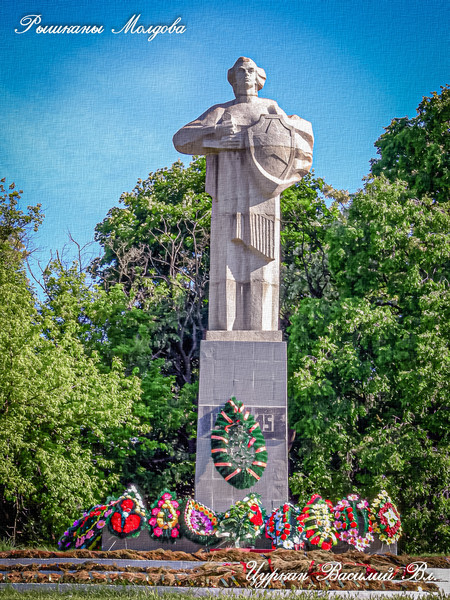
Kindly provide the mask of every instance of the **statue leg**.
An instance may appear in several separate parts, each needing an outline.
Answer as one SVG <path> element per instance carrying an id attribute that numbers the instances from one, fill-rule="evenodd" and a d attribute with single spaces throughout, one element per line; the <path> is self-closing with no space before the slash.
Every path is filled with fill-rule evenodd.
<path id="1" fill-rule="evenodd" d="M 222 243 L 222 237 L 220 233 L 224 228 L 224 224 L 223 219 L 220 214 L 217 214 L 216 201 L 213 199 L 213 217 L 211 221 L 210 271 L 209 284 L 208 317 L 208 330 L 226 330 L 226 303 L 227 293 L 226 284 L 227 280 L 226 275 L 226 250 Z"/>
<path id="2" fill-rule="evenodd" d="M 251 330 L 270 331 L 277 331 L 279 328 L 278 318 L 279 308 L 279 286 L 278 282 L 279 274 L 278 265 L 274 260 L 253 271 L 252 270 L 250 282 L 251 325 Z"/>
<path id="3" fill-rule="evenodd" d="M 250 307 L 249 303 L 250 293 L 250 282 L 247 274 L 246 259 L 245 255 L 247 251 L 243 243 L 232 239 L 232 232 L 233 218 L 229 215 L 221 215 L 212 228 L 211 241 L 211 255 L 209 297 L 209 330 L 241 330 L 250 329 Z"/>
<path id="4" fill-rule="evenodd" d="M 226 285 L 227 303 L 227 330 L 246 330 L 250 329 L 250 313 L 249 298 L 250 282 L 246 274 L 248 270 L 246 266 L 248 251 L 242 241 L 234 239 L 227 244 L 228 248 L 227 257 L 228 262 L 227 267 L 227 281 Z"/>

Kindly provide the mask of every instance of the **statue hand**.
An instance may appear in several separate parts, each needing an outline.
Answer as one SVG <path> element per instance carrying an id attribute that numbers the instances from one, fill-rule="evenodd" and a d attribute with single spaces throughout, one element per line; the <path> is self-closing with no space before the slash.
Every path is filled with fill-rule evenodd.
<path id="1" fill-rule="evenodd" d="M 244 147 L 243 139 L 242 135 L 238 133 L 238 134 L 227 135 L 223 136 L 220 140 L 220 147 L 228 149 L 239 149 Z"/>

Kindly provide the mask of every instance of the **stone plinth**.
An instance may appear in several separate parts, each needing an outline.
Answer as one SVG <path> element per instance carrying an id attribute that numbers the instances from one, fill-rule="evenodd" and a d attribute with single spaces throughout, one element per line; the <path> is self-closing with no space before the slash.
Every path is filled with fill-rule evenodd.
<path id="1" fill-rule="evenodd" d="M 211 330 L 206 332 L 206 341 L 226 341 L 261 342 L 282 342 L 282 331 L 264 331 L 242 330 Z"/>
<path id="2" fill-rule="evenodd" d="M 146 525 L 142 530 L 138 536 L 133 538 L 120 538 L 111 534 L 106 526 L 102 535 L 102 551 L 119 550 L 125 549 L 139 551 L 149 551 L 161 549 L 175 551 L 182 551 L 188 553 L 194 553 L 205 547 L 197 544 L 184 537 L 172 541 L 162 542 L 151 537 Z"/>
<path id="3" fill-rule="evenodd" d="M 195 483 L 195 498 L 217 512 L 222 512 L 251 492 L 260 494 L 266 510 L 270 511 L 288 500 L 287 405 L 287 362 L 285 342 L 262 341 L 217 341 L 207 340 L 201 342 L 196 470 Z M 244 490 L 237 489 L 224 480 L 215 467 L 211 455 L 210 436 L 219 410 L 233 396 L 245 404 L 257 421 L 265 438 L 268 455 L 267 466 L 260 480 L 253 486 Z"/>
<path id="4" fill-rule="evenodd" d="M 149 551 L 161 549 L 163 550 L 180 551 L 188 553 L 194 553 L 200 550 L 207 550 L 206 546 L 195 543 L 184 537 L 178 538 L 174 541 L 164 541 L 156 540 L 150 536 L 147 528 L 144 528 L 136 538 L 120 538 L 111 534 L 106 526 L 102 535 L 102 551 L 122 550 L 125 549 L 137 551 Z M 257 549 L 271 549 L 271 542 L 262 534 L 256 541 L 254 547 Z M 232 545 L 229 540 L 218 540 L 213 544 L 212 548 L 223 548 Z"/>

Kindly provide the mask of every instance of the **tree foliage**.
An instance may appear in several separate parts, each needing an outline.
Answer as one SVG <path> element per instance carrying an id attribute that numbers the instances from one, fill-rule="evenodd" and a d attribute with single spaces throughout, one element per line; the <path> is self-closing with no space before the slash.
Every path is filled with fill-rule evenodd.
<path id="1" fill-rule="evenodd" d="M 448 87 L 423 100 L 414 119 L 395 119 L 376 143 L 380 157 L 372 165 L 374 177 L 367 179 L 365 189 L 355 195 L 349 208 L 324 231 L 332 294 L 302 299 L 292 320 L 289 341 L 289 363 L 290 423 L 297 431 L 297 472 L 291 480 L 291 490 L 304 498 L 314 490 L 337 498 L 355 489 L 370 496 L 385 487 L 399 500 L 405 527 L 404 548 L 411 552 L 449 551 L 450 545 L 450 477 L 449 426 L 450 404 L 448 385 L 450 370 L 450 241 L 449 178 L 448 161 L 450 91 Z"/>
<path id="2" fill-rule="evenodd" d="M 342 209 L 347 205 L 349 198 L 348 193 L 335 190 L 329 186 L 320 178 L 316 178 L 310 173 L 294 186 L 284 192 L 281 199 L 282 228 L 281 235 L 282 257 L 281 286 L 281 307 L 282 329 L 286 331 L 292 313 L 304 298 L 320 298 L 334 294 L 334 288 L 329 267 L 328 254 L 327 231 L 338 220 L 343 221 Z"/>
<path id="3" fill-rule="evenodd" d="M 104 291 L 102 306 L 97 304 L 90 320 L 100 328 L 102 335 L 98 349 L 107 365 L 114 356 L 121 356 L 128 372 L 137 372 L 142 381 L 142 402 L 149 414 L 140 409 L 142 422 L 150 418 L 151 431 L 124 464 L 124 477 L 133 477 L 148 494 L 158 492 L 162 484 L 176 486 L 179 492 L 193 492 L 196 410 L 199 346 L 206 327 L 209 265 L 210 199 L 204 192 L 205 160 L 201 158 L 196 160 L 186 169 L 179 161 L 170 168 L 151 173 L 145 181 L 139 180 L 134 190 L 121 196 L 122 207 L 111 208 L 105 220 L 96 227 L 96 237 L 103 249 L 103 256 L 92 264 L 91 271 Z"/>
<path id="4" fill-rule="evenodd" d="M 36 232 L 39 226 L 42 222 L 43 216 L 41 212 L 41 205 L 32 206 L 28 206 L 26 214 L 18 208 L 19 201 L 23 192 L 22 190 L 17 190 L 15 184 L 12 182 L 9 186 L 5 187 L 5 178 L 0 179 L 0 241 L 2 252 L 9 255 L 14 262 L 13 256 L 20 257 L 25 257 L 26 253 L 26 243 L 31 230 Z"/>
<path id="5" fill-rule="evenodd" d="M 100 359 L 96 354 L 87 355 L 82 344 L 73 334 L 75 326 L 74 320 L 67 320 L 63 331 L 51 314 L 41 315 L 35 305 L 35 300 L 26 278 L 23 262 L 26 251 L 22 247 L 27 227 L 36 225 L 42 220 L 38 207 L 30 207 L 26 215 L 17 209 L 18 193 L 12 197 L 8 194 L 1 195 L 0 239 L 0 396 L 0 487 L 2 500 L 0 504 L 2 533 L 14 538 L 32 536 L 50 539 L 54 531 L 69 524 L 73 513 L 103 497 L 119 479 L 119 472 L 113 461 L 104 456 L 103 449 L 111 443 L 111 432 L 115 432 L 115 443 L 128 441 L 119 435 L 123 427 L 132 423 L 131 407 L 139 392 L 139 384 L 135 377 L 125 378 L 119 361 L 115 359 L 108 374 L 100 372 Z"/>
<path id="6" fill-rule="evenodd" d="M 119 282 L 129 298 L 129 307 L 141 308 L 152 316 L 154 332 L 147 340 L 151 356 L 164 358 L 169 373 L 175 375 L 180 386 L 195 381 L 194 371 L 198 368 L 199 343 L 206 327 L 206 310 L 209 261 L 210 199 L 204 192 L 205 164 L 204 158 L 195 161 L 186 169 L 179 161 L 170 168 L 151 173 L 145 181 L 139 180 L 133 192 L 122 195 L 121 202 L 125 207 L 111 209 L 105 220 L 96 227 L 96 239 L 102 246 L 104 254 L 93 266 L 93 271 L 106 290 Z"/>
<path id="7" fill-rule="evenodd" d="M 391 181 L 397 179 L 407 182 L 411 193 L 420 197 L 427 195 L 439 202 L 448 202 L 450 190 L 450 85 L 441 88 L 441 93 L 434 92 L 430 97 L 424 97 L 417 110 L 417 116 L 413 118 L 405 117 L 393 120 L 384 133 L 375 144 L 381 157 L 372 161 L 372 173 L 377 176 L 382 174 Z"/>
<path id="8" fill-rule="evenodd" d="M 104 456 L 113 462 L 120 475 L 121 486 L 125 486 L 131 482 L 138 484 L 143 491 L 151 496 L 159 493 L 161 488 L 168 485 L 191 492 L 193 468 L 190 443 L 195 417 L 192 408 L 192 395 L 195 391 L 195 386 L 186 385 L 183 391 L 176 387 L 175 376 L 164 374 L 164 359 L 152 357 L 151 344 L 156 328 L 155 315 L 141 307 L 130 306 L 130 297 L 124 292 L 122 284 L 112 285 L 107 292 L 100 286 L 88 286 L 85 273 L 81 272 L 76 264 L 67 269 L 56 260 L 45 270 L 45 286 L 47 301 L 40 311 L 44 314 L 50 313 L 57 324 L 60 332 L 65 331 L 67 323 L 76 323 L 72 332 L 81 343 L 89 356 L 96 355 L 99 359 L 99 371 L 109 374 L 118 358 L 123 366 L 126 375 L 132 375 L 140 379 L 140 390 L 131 407 L 133 418 L 132 425 L 123 426 L 116 441 L 116 432 L 111 431 L 110 440 L 114 442 L 103 450 Z"/>

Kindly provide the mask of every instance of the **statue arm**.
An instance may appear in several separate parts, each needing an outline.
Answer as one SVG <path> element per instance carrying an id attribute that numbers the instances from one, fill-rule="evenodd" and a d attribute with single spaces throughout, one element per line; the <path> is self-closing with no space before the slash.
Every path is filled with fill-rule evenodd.
<path id="1" fill-rule="evenodd" d="M 287 115 L 279 106 L 275 101 L 271 101 L 266 111 L 270 114 L 279 114 L 283 116 L 290 125 L 294 127 L 295 131 L 295 147 L 294 170 L 302 177 L 308 173 L 312 165 L 314 138 L 311 123 L 308 121 L 296 115 Z"/>
<path id="2" fill-rule="evenodd" d="M 218 105 L 211 108 L 195 120 L 182 127 L 173 137 L 173 142 L 176 149 L 180 152 L 186 154 L 208 154 L 217 152 L 221 148 L 220 141 L 224 134 L 224 129 L 217 124 L 224 111 L 222 106 Z"/>
<path id="3" fill-rule="evenodd" d="M 304 142 L 310 146 L 312 151 L 313 146 L 314 142 L 314 138 L 311 123 L 301 118 L 296 115 L 292 115 L 288 117 L 290 122 L 296 129 L 298 134 L 304 141 Z"/>
<path id="4" fill-rule="evenodd" d="M 208 137 L 214 134 L 215 126 L 205 126 L 200 123 L 198 119 L 188 124 L 179 130 L 173 137 L 173 143 L 177 151 L 184 154 L 199 155 L 207 153 L 205 143 Z"/>
<path id="5" fill-rule="evenodd" d="M 217 153 L 223 150 L 240 149 L 244 147 L 244 139 L 242 133 L 235 127 L 229 114 L 226 109 L 231 106 L 232 102 L 226 104 L 214 106 L 207 111 L 197 119 L 189 123 L 178 131 L 175 135 L 173 139 L 174 146 L 179 152 L 187 154 L 212 154 Z"/>

